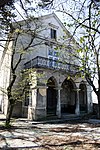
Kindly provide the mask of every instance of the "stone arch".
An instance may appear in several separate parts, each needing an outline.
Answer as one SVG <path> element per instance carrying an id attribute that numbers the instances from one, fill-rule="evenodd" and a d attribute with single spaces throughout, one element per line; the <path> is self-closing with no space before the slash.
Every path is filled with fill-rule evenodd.
<path id="1" fill-rule="evenodd" d="M 50 76 L 47 80 L 47 85 L 49 80 L 50 82 L 50 80 L 54 82 L 55 86 L 57 87 L 58 84 L 56 78 L 54 76 Z"/>
<path id="2" fill-rule="evenodd" d="M 67 80 L 71 82 L 73 86 L 74 90 L 75 89 L 77 88 L 76 84 L 72 78 L 71 79 L 71 76 L 69 80 L 67 76 L 66 79 L 65 77 L 62 83 L 63 84 L 65 80 Z"/>
<path id="3" fill-rule="evenodd" d="M 47 115 L 56 115 L 57 100 L 57 95 L 56 88 L 57 84 L 56 80 L 53 76 L 51 77 L 47 80 L 47 104 L 46 102 Z"/>
<path id="4" fill-rule="evenodd" d="M 84 81 L 82 81 L 79 86 L 80 91 L 79 92 L 80 106 L 80 113 L 83 113 L 87 112 L 87 89 L 86 85 Z"/>
<path id="5" fill-rule="evenodd" d="M 63 113 L 65 113 L 70 114 L 68 113 L 72 114 L 75 114 L 76 102 L 76 91 L 75 90 L 76 86 L 73 80 L 72 79 L 68 80 L 67 77 L 63 82 L 61 88 L 62 86 L 61 95 L 61 112 Z"/>

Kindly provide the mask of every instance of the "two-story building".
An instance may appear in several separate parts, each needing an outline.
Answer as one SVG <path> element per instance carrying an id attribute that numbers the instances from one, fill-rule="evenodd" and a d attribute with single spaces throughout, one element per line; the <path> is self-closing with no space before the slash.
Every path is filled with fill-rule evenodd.
<path id="1" fill-rule="evenodd" d="M 77 43 L 71 35 L 67 30 L 63 24 L 55 14 L 51 14 L 40 17 L 35 21 L 35 26 L 33 21 L 29 21 L 29 26 L 27 27 L 24 21 L 20 22 L 26 30 L 29 28 L 34 31 L 34 26 L 37 27 L 36 37 L 32 42 L 30 47 L 25 51 L 27 51 L 24 55 L 24 60 L 20 64 L 18 71 L 20 70 L 24 71 L 29 70 L 28 75 L 31 79 L 28 85 L 28 89 L 26 93 L 24 93 L 24 100 L 16 103 L 13 113 L 13 116 L 23 117 L 27 117 L 32 120 L 42 119 L 51 116 L 56 116 L 59 118 L 72 114 L 78 116 L 82 114 L 92 112 L 92 107 L 91 88 L 88 84 L 85 79 L 81 78 L 78 72 L 79 62 L 78 57 L 74 57 L 77 55 L 76 51 L 79 47 Z M 1 86 L 6 88 L 9 83 L 10 78 L 10 69 L 11 51 L 13 48 L 13 41 L 11 41 L 6 52 L 4 53 L 1 69 Z M 28 33 L 20 36 L 17 42 L 16 52 L 24 46 L 27 45 L 31 38 L 30 32 L 26 32 Z M 4 92 L 1 92 L 0 98 L 1 100 L 1 109 L 6 115 L 7 109 L 7 97 Z M 17 53 L 15 62 L 18 57 L 18 53 Z"/>

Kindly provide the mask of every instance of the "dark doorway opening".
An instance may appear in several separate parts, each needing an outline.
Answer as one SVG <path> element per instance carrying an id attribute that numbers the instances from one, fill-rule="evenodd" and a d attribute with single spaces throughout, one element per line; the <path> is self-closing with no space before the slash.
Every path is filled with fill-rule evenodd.
<path id="1" fill-rule="evenodd" d="M 86 113 L 87 111 L 87 89 L 85 84 L 83 83 L 81 83 L 79 87 L 80 89 L 79 93 L 80 105 L 80 113 Z"/>
<path id="2" fill-rule="evenodd" d="M 54 79 L 52 77 L 50 78 L 49 79 L 47 83 L 48 88 L 47 89 L 47 115 L 56 115 L 57 99 L 57 93 L 56 92 Z"/>
<path id="3" fill-rule="evenodd" d="M 74 89 L 74 87 L 72 81 L 65 79 L 63 83 L 62 83 L 61 98 L 61 113 L 64 114 L 75 114 L 76 100 L 76 93 Z"/>

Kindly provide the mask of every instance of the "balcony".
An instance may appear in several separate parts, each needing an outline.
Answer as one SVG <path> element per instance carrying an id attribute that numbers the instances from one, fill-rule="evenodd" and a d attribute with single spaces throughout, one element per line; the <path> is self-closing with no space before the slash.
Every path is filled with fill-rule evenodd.
<path id="1" fill-rule="evenodd" d="M 74 74 L 77 72 L 77 69 L 79 67 L 72 64 L 66 63 L 60 62 L 62 61 L 50 59 L 39 56 L 36 57 L 30 61 L 28 61 L 28 62 L 24 64 L 24 68 L 26 69 L 33 68 L 47 68 L 45 69 L 49 68 L 48 69 L 60 70 L 66 72 L 68 72 Z"/>

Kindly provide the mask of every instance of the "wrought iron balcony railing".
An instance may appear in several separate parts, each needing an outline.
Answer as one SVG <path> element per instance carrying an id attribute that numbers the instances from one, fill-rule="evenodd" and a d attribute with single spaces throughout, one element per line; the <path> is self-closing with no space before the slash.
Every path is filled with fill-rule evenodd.
<path id="1" fill-rule="evenodd" d="M 30 61 L 28 61 L 28 62 L 23 65 L 25 65 L 25 69 L 34 68 L 45 68 L 52 69 L 61 70 L 66 72 L 75 73 L 77 72 L 77 66 L 73 65 L 74 64 L 65 63 L 58 60 L 55 60 L 46 58 L 39 56 L 36 57 Z"/>

